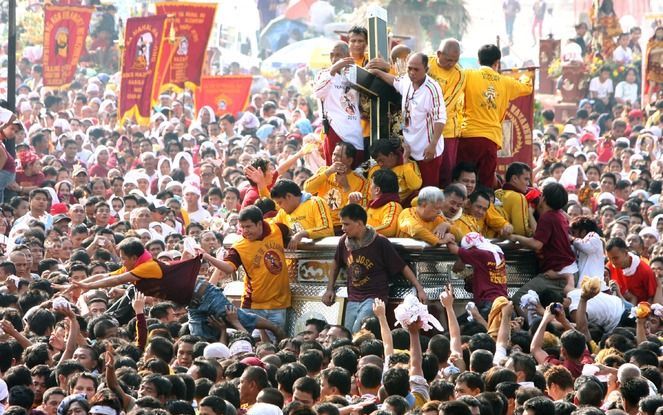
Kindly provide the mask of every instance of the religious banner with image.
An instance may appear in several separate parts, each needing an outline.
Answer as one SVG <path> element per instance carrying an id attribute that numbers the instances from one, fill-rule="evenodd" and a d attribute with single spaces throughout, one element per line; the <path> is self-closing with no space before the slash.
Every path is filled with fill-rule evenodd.
<path id="1" fill-rule="evenodd" d="M 197 113 L 203 106 L 208 106 L 212 108 L 217 116 L 229 113 L 235 116 L 247 106 L 249 100 L 252 81 L 252 76 L 220 76 L 202 77 L 200 88 L 197 88 L 195 94 L 195 105 Z"/>
<path id="2" fill-rule="evenodd" d="M 509 164 L 513 162 L 522 162 L 531 166 L 533 163 L 533 154 L 532 149 L 533 145 L 534 113 L 534 90 L 529 95 L 523 96 L 511 101 L 508 108 L 502 123 L 503 135 L 503 144 L 502 148 L 498 153 L 498 161 L 497 171 L 500 175 L 504 175 Z M 505 70 L 502 75 L 512 77 L 518 79 L 524 76 L 531 79 L 533 85 L 535 81 L 535 68 L 522 68 L 524 69 Z"/>
<path id="3" fill-rule="evenodd" d="M 186 87 L 193 90 L 200 87 L 203 66 L 208 42 L 213 25 L 216 11 L 217 4 L 210 4 L 179 2 L 165 2 L 156 4 L 157 15 L 172 17 L 173 23 L 172 33 L 168 35 L 174 43 L 170 46 L 175 50 L 171 58 L 164 60 L 163 64 L 159 66 L 157 74 L 157 94 L 164 90 L 171 88 L 179 91 Z"/>
<path id="4" fill-rule="evenodd" d="M 85 48 L 85 43 L 89 30 L 90 19 L 94 9 L 90 7 L 60 6 L 49 5 L 45 7 L 43 51 L 43 86 L 62 87 L 67 85 L 73 81 L 80 60 Z"/>
<path id="5" fill-rule="evenodd" d="M 128 18 L 125 31 L 124 51 L 122 59 L 121 77 L 119 103 L 119 119 L 121 123 L 127 120 L 135 119 L 138 124 L 145 126 L 149 125 L 151 109 L 151 94 L 154 83 L 154 77 L 161 46 L 165 42 L 166 28 L 165 23 L 167 19 L 165 15 L 156 15 L 156 16 Z"/>

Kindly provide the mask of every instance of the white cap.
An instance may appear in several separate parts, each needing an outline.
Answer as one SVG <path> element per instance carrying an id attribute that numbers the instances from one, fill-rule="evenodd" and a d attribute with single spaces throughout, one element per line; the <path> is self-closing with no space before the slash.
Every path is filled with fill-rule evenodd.
<path id="1" fill-rule="evenodd" d="M 87 93 L 96 92 L 97 94 L 100 90 L 99 86 L 95 83 L 89 83 L 86 90 Z"/>
<path id="2" fill-rule="evenodd" d="M 639 233 L 640 238 L 646 236 L 644 235 L 649 235 L 654 237 L 658 242 L 659 238 L 659 234 L 657 230 L 650 226 L 647 226 L 642 229 Z"/>
<path id="3" fill-rule="evenodd" d="M 611 203 L 609 204 L 614 204 L 616 203 L 616 199 L 614 194 L 607 192 L 603 192 L 598 195 L 597 200 L 600 205 L 602 201 L 607 201 Z"/>
<path id="4" fill-rule="evenodd" d="M 178 181 L 170 181 L 166 186 L 166 190 L 169 190 L 175 187 L 178 187 L 178 185 L 181 189 L 183 187 L 182 183 Z"/>
<path id="5" fill-rule="evenodd" d="M 257 402 L 247 411 L 247 415 L 282 415 L 283 413 L 281 409 L 277 406 L 269 403 Z"/>
<path id="6" fill-rule="evenodd" d="M 189 184 L 185 186 L 183 190 L 183 194 L 185 195 L 188 193 L 192 193 L 198 195 L 196 196 L 201 196 L 201 192 L 199 188 L 195 186 Z"/>
<path id="7" fill-rule="evenodd" d="M 225 359 L 231 356 L 231 352 L 229 348 L 225 344 L 221 343 L 211 343 L 204 348 L 203 355 L 204 358 Z"/>
<path id="8" fill-rule="evenodd" d="M 636 189 L 638 190 L 634 190 L 629 196 L 629 198 L 638 197 L 640 197 L 645 200 L 649 198 L 649 193 L 646 191 L 642 189 Z"/>
<path id="9" fill-rule="evenodd" d="M 577 130 L 575 126 L 572 124 L 566 124 L 563 129 L 562 133 L 565 134 L 577 134 Z"/>
<path id="10" fill-rule="evenodd" d="M 250 342 L 246 340 L 238 340 L 234 342 L 233 342 L 230 347 L 229 349 L 232 356 L 242 353 L 250 353 L 254 350 Z"/>
<path id="11" fill-rule="evenodd" d="M 69 123 L 66 119 L 60 118 L 59 118 L 54 121 L 53 126 L 54 128 L 58 128 L 62 129 L 63 132 L 67 132 L 71 131 L 71 128 Z"/>
<path id="12" fill-rule="evenodd" d="M 630 140 L 626 137 L 621 137 L 616 140 L 616 144 L 618 144 L 622 143 L 628 145 L 626 146 L 630 146 Z"/>

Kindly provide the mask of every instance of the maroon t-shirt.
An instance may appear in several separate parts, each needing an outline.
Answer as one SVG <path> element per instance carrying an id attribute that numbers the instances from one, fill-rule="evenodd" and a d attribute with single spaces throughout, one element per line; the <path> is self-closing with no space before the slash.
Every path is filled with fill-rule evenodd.
<path id="1" fill-rule="evenodd" d="M 99 165 L 100 164 L 95 164 L 90 167 L 90 168 L 88 172 L 91 178 L 92 177 L 98 177 L 105 178 L 107 175 L 109 170 L 110 169 L 105 166 Z"/>
<path id="2" fill-rule="evenodd" d="M 535 233 L 533 238 L 541 242 L 543 246 L 540 253 L 542 257 L 539 260 L 540 272 L 553 271 L 559 271 L 575 262 L 576 258 L 571 249 L 569 238 L 569 226 L 568 221 L 561 211 L 548 211 L 541 215 L 537 224 Z"/>
<path id="3" fill-rule="evenodd" d="M 36 174 L 31 176 L 27 176 L 22 170 L 16 171 L 16 180 L 15 178 L 16 183 L 22 186 L 26 187 L 30 187 L 34 186 L 41 187 L 41 186 L 45 180 L 44 174 L 40 172 Z"/>
<path id="4" fill-rule="evenodd" d="M 348 300 L 358 302 L 373 298 L 387 299 L 389 291 L 388 283 L 390 278 L 402 272 L 406 264 L 387 238 L 378 234 L 372 242 L 364 247 L 349 251 L 346 245 L 346 236 L 341 237 L 336 250 L 335 259 L 338 266 L 347 270 Z"/>
<path id="5" fill-rule="evenodd" d="M 463 248 L 459 248 L 458 255 L 463 263 L 471 265 L 473 268 L 472 289 L 474 297 L 474 301 L 492 301 L 496 298 L 502 296 L 507 296 L 507 289 L 506 284 L 507 280 L 506 265 L 504 254 L 500 255 L 502 262 L 497 267 L 494 256 L 491 252 L 474 248 L 467 249 Z"/>

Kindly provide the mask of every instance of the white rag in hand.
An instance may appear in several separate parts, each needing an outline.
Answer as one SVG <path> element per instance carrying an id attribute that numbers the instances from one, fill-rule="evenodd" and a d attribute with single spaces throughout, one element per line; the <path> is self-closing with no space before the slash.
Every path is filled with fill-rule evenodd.
<path id="1" fill-rule="evenodd" d="M 521 309 L 525 310 L 528 309 L 535 309 L 537 304 L 539 303 L 539 298 L 538 294 L 534 291 L 533 290 L 529 290 L 526 294 L 521 297 L 520 304 Z"/>
<path id="2" fill-rule="evenodd" d="M 395 322 L 405 328 L 419 320 L 423 323 L 422 327 L 424 331 L 427 331 L 434 327 L 441 332 L 444 330 L 440 322 L 428 312 L 427 306 L 421 303 L 415 295 L 411 294 L 407 294 L 401 304 L 397 306 L 394 312 L 397 322 Z"/>

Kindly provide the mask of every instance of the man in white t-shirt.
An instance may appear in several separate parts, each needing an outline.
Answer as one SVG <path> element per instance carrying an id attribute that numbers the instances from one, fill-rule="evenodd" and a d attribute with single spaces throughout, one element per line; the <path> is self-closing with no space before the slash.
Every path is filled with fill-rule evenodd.
<path id="1" fill-rule="evenodd" d="M 418 164 L 422 179 L 422 187 L 431 186 L 439 186 L 439 172 L 442 162 L 442 156 L 444 148 L 444 142 L 442 134 L 446 120 L 446 109 L 443 94 L 438 83 L 427 75 L 428 67 L 428 57 L 421 53 L 415 53 L 408 59 L 407 68 L 407 76 L 401 76 L 397 77 L 377 70 L 370 71 L 393 86 L 402 95 L 403 133 L 404 141 L 409 147 L 411 156 Z"/>
<path id="2" fill-rule="evenodd" d="M 183 193 L 186 204 L 186 211 L 189 217 L 190 222 L 194 223 L 199 223 L 205 220 L 211 219 L 211 214 L 205 209 L 203 209 L 199 202 L 201 195 L 200 189 L 193 185 L 189 184 L 184 187 Z"/>
<path id="3" fill-rule="evenodd" d="M 586 308 L 588 323 L 601 327 L 607 334 L 617 327 L 625 313 L 625 305 L 623 300 L 618 296 L 603 292 L 599 292 L 596 296 L 588 300 Z M 576 322 L 576 315 L 581 299 L 581 289 L 576 289 L 568 292 L 567 297 L 570 301 L 569 310 L 571 314 L 571 320 Z"/>
<path id="4" fill-rule="evenodd" d="M 330 52 L 331 68 L 321 71 L 315 82 L 314 93 L 321 102 L 321 106 L 325 123 L 325 139 L 323 145 L 323 151 L 327 165 L 332 165 L 332 154 L 338 142 L 342 141 L 352 144 L 357 151 L 355 158 L 358 164 L 364 160 L 364 143 L 359 104 L 359 92 L 351 88 L 346 75 L 346 68 L 356 63 L 350 55 L 348 45 L 344 42 L 338 42 Z"/>

